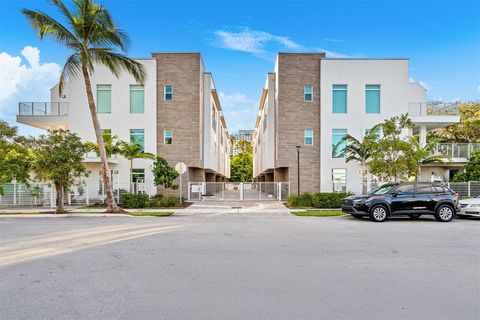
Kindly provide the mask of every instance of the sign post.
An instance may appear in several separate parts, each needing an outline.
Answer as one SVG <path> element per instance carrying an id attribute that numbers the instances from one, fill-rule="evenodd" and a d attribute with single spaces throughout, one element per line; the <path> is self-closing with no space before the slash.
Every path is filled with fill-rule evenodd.
<path id="1" fill-rule="evenodd" d="M 185 174 L 187 167 L 186 169 L 186 164 L 182 162 L 180 162 L 175 165 L 175 169 L 180 175 L 180 183 L 179 188 L 180 194 L 179 199 L 180 197 L 180 203 L 181 205 L 183 204 L 182 183 L 182 176 L 184 172 Z"/>

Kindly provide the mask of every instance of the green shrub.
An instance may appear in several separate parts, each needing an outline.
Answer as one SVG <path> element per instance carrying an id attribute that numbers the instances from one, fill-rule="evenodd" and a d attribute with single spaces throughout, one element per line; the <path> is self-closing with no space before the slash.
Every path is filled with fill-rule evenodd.
<path id="1" fill-rule="evenodd" d="M 340 208 L 342 203 L 343 199 L 352 194 L 345 192 L 340 193 L 326 192 L 320 193 L 304 193 L 299 196 L 291 196 L 287 199 L 289 207 L 302 207 L 325 208 Z"/>
<path id="2" fill-rule="evenodd" d="M 122 207 L 125 208 L 144 208 L 148 206 L 149 202 L 149 196 L 146 194 L 138 194 L 124 193 L 120 195 L 120 202 Z"/>
<path id="3" fill-rule="evenodd" d="M 164 197 L 163 195 L 156 195 L 150 199 L 149 206 L 152 207 L 180 207 L 180 201 L 179 197 L 173 196 Z"/>

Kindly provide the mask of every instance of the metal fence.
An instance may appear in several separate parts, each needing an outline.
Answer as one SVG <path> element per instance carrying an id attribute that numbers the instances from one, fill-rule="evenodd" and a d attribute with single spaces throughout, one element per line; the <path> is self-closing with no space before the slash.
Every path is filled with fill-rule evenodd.
<path id="1" fill-rule="evenodd" d="M 199 200 L 236 201 L 266 201 L 270 200 L 279 201 L 285 200 L 288 198 L 290 190 L 288 182 L 188 182 L 188 200 L 191 201 Z"/>
<path id="2" fill-rule="evenodd" d="M 480 143 L 440 143 L 435 145 L 434 153 L 437 155 L 444 155 L 448 156 L 452 158 L 470 158 L 472 153 L 475 152 L 480 151 Z"/>

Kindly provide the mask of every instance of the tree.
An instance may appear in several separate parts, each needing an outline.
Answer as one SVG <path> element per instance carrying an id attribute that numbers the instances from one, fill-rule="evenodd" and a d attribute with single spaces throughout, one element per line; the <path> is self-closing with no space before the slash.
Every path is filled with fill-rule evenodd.
<path id="1" fill-rule="evenodd" d="M 475 101 L 471 102 L 467 102 L 459 104 L 460 122 L 441 129 L 429 132 L 429 136 L 441 139 L 444 142 L 456 142 L 461 143 L 476 142 L 480 142 L 480 101 Z"/>
<path id="2" fill-rule="evenodd" d="M 132 180 L 133 168 L 133 160 L 141 158 L 146 159 L 155 159 L 155 156 L 153 154 L 144 152 L 142 146 L 138 142 L 134 141 L 133 143 L 129 143 L 124 141 L 120 141 L 118 145 L 118 153 L 130 161 L 130 191 L 132 190 L 132 186 L 133 178 Z"/>
<path id="3" fill-rule="evenodd" d="M 250 141 L 244 140 L 238 140 L 237 142 L 236 140 L 235 146 L 239 152 L 240 153 L 244 153 L 246 152 L 252 154 L 252 146 Z"/>
<path id="4" fill-rule="evenodd" d="M 31 159 L 32 161 L 31 153 L 24 140 L 19 136 L 17 127 L 13 126 L 9 126 L 7 122 L 0 120 L 0 195 L 3 195 L 3 184 L 10 183 L 14 181 L 24 183 L 28 183 L 29 175 L 31 167 Z"/>
<path id="5" fill-rule="evenodd" d="M 247 182 L 252 180 L 253 174 L 253 160 L 252 153 L 244 152 L 232 157 L 231 164 L 231 170 L 230 181 L 235 182 Z"/>
<path id="6" fill-rule="evenodd" d="M 477 151 L 472 153 L 467 164 L 465 164 L 465 171 L 462 173 L 458 173 L 453 177 L 452 181 L 457 182 L 480 181 L 480 151 Z"/>
<path id="7" fill-rule="evenodd" d="M 62 17 L 66 20 L 66 24 L 61 23 L 52 17 L 41 11 L 25 9 L 21 9 L 41 39 L 48 37 L 72 51 L 61 71 L 58 88 L 61 96 L 67 78 L 83 75 L 88 103 L 102 164 L 102 174 L 106 192 L 107 212 L 120 212 L 121 210 L 115 202 L 110 177 L 105 144 L 101 132 L 91 85 L 90 76 L 94 71 L 95 64 L 105 65 L 117 78 L 122 71 L 126 71 L 132 75 L 138 83 L 143 83 L 146 75 L 142 64 L 124 55 L 128 45 L 129 39 L 127 34 L 117 27 L 107 9 L 91 0 L 74 0 L 75 9 L 69 10 L 61 0 L 52 0 L 53 4 L 60 10 Z"/>
<path id="8" fill-rule="evenodd" d="M 367 163 L 371 157 L 370 148 L 371 139 L 375 137 L 371 134 L 367 134 L 362 141 L 361 141 L 350 135 L 347 135 L 343 140 L 347 142 L 347 144 L 344 150 L 345 156 L 345 161 L 348 162 L 353 161 L 357 162 L 361 165 L 362 169 L 362 193 L 365 194 L 367 193 Z"/>
<path id="9" fill-rule="evenodd" d="M 390 118 L 375 126 L 369 131 L 372 138 L 368 140 L 367 147 L 370 148 L 371 157 L 368 163 L 371 173 L 384 181 L 390 181 L 407 180 L 411 171 L 410 165 L 411 165 L 408 155 L 411 153 L 411 144 L 407 136 L 413 127 L 413 123 L 406 113 L 402 115 Z"/>
<path id="10" fill-rule="evenodd" d="M 178 188 L 178 185 L 174 184 L 174 180 L 179 176 L 179 173 L 173 168 L 169 166 L 167 161 L 163 157 L 157 156 L 153 165 L 152 174 L 153 172 L 155 186 L 164 186 L 166 189 L 170 189 L 174 190 Z"/>
<path id="11" fill-rule="evenodd" d="M 103 141 L 104 139 L 105 150 L 107 157 L 111 157 L 112 155 L 117 154 L 120 152 L 118 137 L 116 135 L 112 136 L 109 132 L 105 131 L 103 131 L 102 135 Z M 93 142 L 88 141 L 85 144 L 89 151 L 94 151 L 100 158 L 100 152 L 98 144 Z"/>
<path id="12" fill-rule="evenodd" d="M 36 179 L 42 181 L 51 181 L 56 191 L 56 213 L 61 213 L 65 211 L 63 205 L 64 192 L 65 194 L 75 182 L 79 182 L 81 178 L 88 175 L 87 171 L 83 163 L 83 158 L 87 148 L 81 141 L 79 136 L 63 129 L 50 131 L 34 140 L 34 145 L 33 154 L 34 152 L 33 171 Z"/>
<path id="13" fill-rule="evenodd" d="M 451 161 L 451 157 L 444 155 L 434 155 L 435 145 L 439 142 L 432 138 L 423 148 L 421 145 L 417 136 L 415 136 L 410 138 L 411 145 L 411 149 L 408 154 L 408 158 L 410 162 L 410 175 L 415 177 L 416 182 L 421 173 L 421 167 L 425 165 L 438 163 L 442 163 L 446 161 Z"/>

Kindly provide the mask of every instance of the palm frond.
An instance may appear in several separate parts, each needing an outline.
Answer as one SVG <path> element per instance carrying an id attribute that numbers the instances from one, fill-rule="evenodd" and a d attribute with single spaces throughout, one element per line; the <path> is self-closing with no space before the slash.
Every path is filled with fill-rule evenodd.
<path id="1" fill-rule="evenodd" d="M 88 51 L 91 57 L 93 62 L 99 62 L 105 65 L 112 73 L 118 77 L 122 70 L 126 71 L 132 75 L 138 83 L 144 84 L 146 77 L 146 73 L 143 65 L 140 63 L 122 54 L 117 53 L 113 51 L 109 48 L 89 48 Z"/>
<path id="2" fill-rule="evenodd" d="M 70 55 L 63 67 L 60 75 L 59 84 L 59 95 L 61 95 L 63 91 L 64 85 L 67 79 L 68 79 L 72 77 L 77 76 L 81 73 L 81 64 L 78 53 L 73 53 L 75 54 Z"/>

